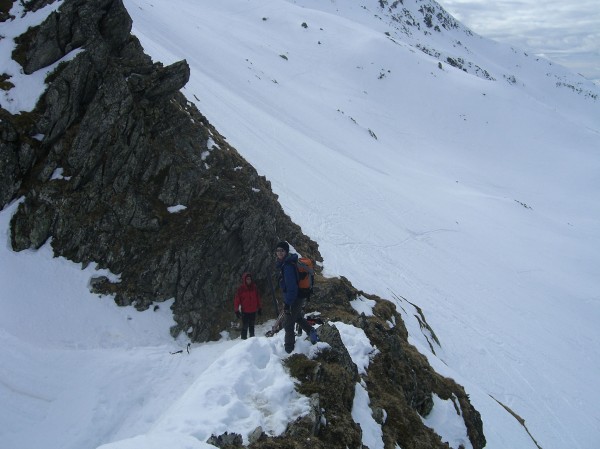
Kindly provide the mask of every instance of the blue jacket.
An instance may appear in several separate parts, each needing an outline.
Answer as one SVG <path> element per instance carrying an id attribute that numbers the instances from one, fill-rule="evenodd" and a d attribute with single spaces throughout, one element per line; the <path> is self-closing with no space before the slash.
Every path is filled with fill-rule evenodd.
<path id="1" fill-rule="evenodd" d="M 280 282 L 280 286 L 284 294 L 284 300 L 285 304 L 292 305 L 297 298 L 298 294 L 298 287 L 297 268 L 298 254 L 288 254 L 283 261 L 277 261 L 277 266 L 281 271 Z"/>

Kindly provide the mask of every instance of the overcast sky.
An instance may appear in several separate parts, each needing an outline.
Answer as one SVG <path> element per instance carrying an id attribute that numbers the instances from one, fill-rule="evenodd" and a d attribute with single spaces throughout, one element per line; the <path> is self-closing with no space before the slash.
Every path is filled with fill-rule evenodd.
<path id="1" fill-rule="evenodd" d="M 465 25 L 478 34 L 519 47 L 545 57 L 593 80 L 600 83 L 600 0 L 437 0 L 444 8 Z"/>

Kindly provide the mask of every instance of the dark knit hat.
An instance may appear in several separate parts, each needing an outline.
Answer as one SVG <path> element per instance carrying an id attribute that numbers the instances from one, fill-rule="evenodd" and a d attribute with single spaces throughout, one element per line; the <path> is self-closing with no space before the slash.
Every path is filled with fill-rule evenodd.
<path id="1" fill-rule="evenodd" d="M 279 248 L 283 249 L 287 252 L 285 253 L 289 253 L 289 245 L 286 241 L 282 241 L 277 244 L 276 249 Z"/>

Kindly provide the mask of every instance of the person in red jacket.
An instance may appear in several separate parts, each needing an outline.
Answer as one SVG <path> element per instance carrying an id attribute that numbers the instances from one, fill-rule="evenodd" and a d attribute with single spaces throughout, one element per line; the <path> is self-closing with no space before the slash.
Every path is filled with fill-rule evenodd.
<path id="1" fill-rule="evenodd" d="M 242 285 L 239 286 L 235 295 L 234 302 L 234 310 L 237 317 L 242 319 L 242 327 L 241 338 L 245 340 L 248 335 L 249 330 L 249 337 L 254 337 L 254 329 L 256 314 L 261 315 L 262 310 L 261 305 L 260 296 L 256 285 L 253 281 L 252 277 L 250 273 L 244 273 L 242 277 Z"/>

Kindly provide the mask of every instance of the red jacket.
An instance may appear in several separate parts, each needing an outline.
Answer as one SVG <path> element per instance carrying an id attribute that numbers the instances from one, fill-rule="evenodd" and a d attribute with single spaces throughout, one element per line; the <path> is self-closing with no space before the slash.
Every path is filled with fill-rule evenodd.
<path id="1" fill-rule="evenodd" d="M 241 306 L 241 312 L 246 313 L 252 313 L 261 308 L 260 296 L 256 285 L 252 279 L 250 286 L 246 285 L 246 279 L 251 273 L 244 273 L 242 277 L 242 285 L 239 286 L 234 299 L 234 311 L 239 311 Z"/>

